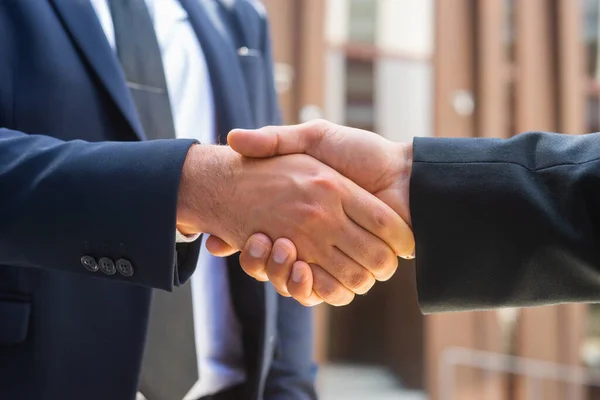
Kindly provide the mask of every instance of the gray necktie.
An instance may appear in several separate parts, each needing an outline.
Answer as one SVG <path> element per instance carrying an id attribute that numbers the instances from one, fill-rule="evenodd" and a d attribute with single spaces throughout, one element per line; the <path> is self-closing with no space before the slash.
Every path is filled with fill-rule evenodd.
<path id="1" fill-rule="evenodd" d="M 170 139 L 175 138 L 175 132 L 159 45 L 156 38 L 151 18 L 144 0 L 110 0 L 110 5 L 114 28 L 117 52 L 141 122 L 148 139 Z"/>
<path id="2" fill-rule="evenodd" d="M 155 290 L 150 312 L 149 327 L 140 380 L 140 390 L 148 400 L 181 400 L 198 379 L 193 320 L 191 289 L 189 283 L 171 293 Z M 160 51 L 152 21 L 144 0 L 109 0 L 114 27 L 117 52 L 141 122 L 148 139 L 161 139 L 176 138 Z"/>

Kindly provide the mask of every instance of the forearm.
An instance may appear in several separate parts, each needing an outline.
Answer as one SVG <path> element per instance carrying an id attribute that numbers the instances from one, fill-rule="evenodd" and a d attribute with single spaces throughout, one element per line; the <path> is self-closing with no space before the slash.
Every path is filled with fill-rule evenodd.
<path id="1" fill-rule="evenodd" d="M 567 302 L 600 301 L 600 256 L 597 232 L 600 227 L 600 215 L 594 210 L 600 199 L 600 135 L 570 136 L 531 133 L 509 140 L 416 139 L 414 145 L 414 161 L 411 179 L 411 211 L 417 246 L 417 277 L 420 303 L 425 312 L 481 309 L 505 306 L 528 306 Z"/>

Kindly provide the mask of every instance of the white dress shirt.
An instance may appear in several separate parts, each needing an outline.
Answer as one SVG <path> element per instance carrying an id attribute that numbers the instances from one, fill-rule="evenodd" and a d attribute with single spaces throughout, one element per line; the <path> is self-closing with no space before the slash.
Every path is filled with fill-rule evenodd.
<path id="1" fill-rule="evenodd" d="M 211 256 L 206 249 L 204 241 L 195 274 L 191 277 L 196 349 L 200 379 L 185 399 L 193 399 L 212 394 L 241 383 L 245 380 L 241 328 L 234 311 L 231 299 L 227 267 L 224 259 Z M 192 138 L 204 143 L 214 143 L 216 137 L 212 91 L 209 74 L 202 49 L 185 11 L 177 0 L 145 0 L 152 17 L 162 57 L 177 138 Z M 91 0 L 97 15 L 110 45 L 115 48 L 114 28 L 107 0 Z"/>

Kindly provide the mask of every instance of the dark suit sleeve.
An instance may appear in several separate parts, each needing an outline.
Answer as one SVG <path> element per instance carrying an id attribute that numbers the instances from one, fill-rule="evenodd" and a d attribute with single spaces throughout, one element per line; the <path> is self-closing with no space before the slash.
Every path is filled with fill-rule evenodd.
<path id="1" fill-rule="evenodd" d="M 417 245 L 416 249 L 417 281 L 420 305 L 425 312 L 435 312 L 483 309 L 508 306 L 532 306 L 559 303 L 600 301 L 600 134 L 574 136 L 543 133 L 527 133 L 508 140 L 482 139 L 415 139 L 410 201 L 412 219 Z"/>
<path id="2" fill-rule="evenodd" d="M 175 237 L 177 194 L 183 162 L 193 141 L 183 140 L 125 143 L 90 143 L 82 141 L 64 142 L 47 136 L 29 135 L 0 128 L 0 265 L 42 268 L 128 282 L 169 290 L 189 278 L 195 267 L 197 251 L 187 251 L 187 256 L 176 254 Z M 93 273 L 82 266 L 81 258 L 86 255 L 98 259 L 105 257 L 115 260 L 122 258 L 131 262 L 134 272 L 129 278 L 118 272 L 109 275 L 99 270 Z"/>

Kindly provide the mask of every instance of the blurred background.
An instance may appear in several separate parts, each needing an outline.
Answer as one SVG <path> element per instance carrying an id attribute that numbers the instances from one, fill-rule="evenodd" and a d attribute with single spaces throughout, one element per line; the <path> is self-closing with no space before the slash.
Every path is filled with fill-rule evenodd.
<path id="1" fill-rule="evenodd" d="M 415 136 L 506 138 L 529 129 L 581 134 L 600 130 L 599 0 L 263 0 L 270 14 L 276 64 L 276 79 L 286 123 L 295 123 L 321 117 L 340 123 L 371 130 L 391 139 L 408 141 Z M 414 400 L 486 399 L 505 400 L 600 399 L 600 377 L 600 307 L 593 305 L 571 305 L 515 310 L 423 316 L 419 311 L 415 286 L 414 264 L 403 260 L 393 280 L 379 285 L 346 308 L 316 307 L 316 356 L 321 365 L 319 383 L 323 399 Z"/>

